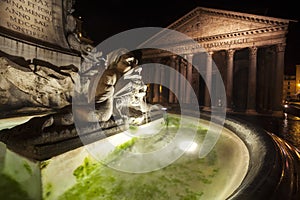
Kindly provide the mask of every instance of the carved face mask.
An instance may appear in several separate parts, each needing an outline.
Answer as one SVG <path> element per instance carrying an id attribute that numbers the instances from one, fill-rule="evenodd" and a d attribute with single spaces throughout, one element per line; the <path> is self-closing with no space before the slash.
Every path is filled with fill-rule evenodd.
<path id="1" fill-rule="evenodd" d="M 133 69 L 136 65 L 137 67 L 138 62 L 137 58 L 136 60 L 133 56 L 131 57 L 130 55 L 130 57 L 122 59 L 123 64 L 129 66 L 133 67 Z"/>
<path id="2" fill-rule="evenodd" d="M 106 66 L 107 68 L 111 68 L 115 67 L 115 66 L 118 62 L 120 59 L 122 55 L 124 55 L 129 52 L 127 49 L 121 48 L 116 50 L 115 50 L 111 52 L 108 54 L 107 55 L 106 62 Z"/>
<path id="3" fill-rule="evenodd" d="M 137 66 L 138 62 L 133 56 L 129 54 L 126 54 L 121 56 L 119 61 L 118 62 L 116 67 L 120 72 L 125 73 L 129 71 L 131 69 Z"/>

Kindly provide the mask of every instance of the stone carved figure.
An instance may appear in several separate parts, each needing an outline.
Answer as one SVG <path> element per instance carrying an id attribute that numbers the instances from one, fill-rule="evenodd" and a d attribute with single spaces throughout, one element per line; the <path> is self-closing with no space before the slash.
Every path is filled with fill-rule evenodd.
<path id="1" fill-rule="evenodd" d="M 145 112 L 148 112 L 148 105 L 144 100 L 147 88 L 142 81 L 141 68 L 138 64 L 135 54 L 124 49 L 119 49 L 108 54 L 105 60 L 106 64 L 103 74 L 91 82 L 88 87 L 83 84 L 85 88 L 89 88 L 90 92 L 84 94 L 84 101 L 81 101 L 80 95 L 81 89 L 76 89 L 76 84 L 82 80 L 82 75 L 91 76 L 98 76 L 89 72 L 96 68 L 100 67 L 98 62 L 93 64 L 97 66 L 88 66 L 93 59 L 89 59 L 86 64 L 87 70 L 82 72 L 74 70 L 74 66 L 67 66 L 63 67 L 64 74 L 59 72 L 57 68 L 45 62 L 45 66 L 21 66 L 4 57 L 0 58 L 0 99 L 1 105 L 12 108 L 18 104 L 19 106 L 24 105 L 34 107 L 40 107 L 55 108 L 52 112 L 46 115 L 33 117 L 28 121 L 12 128 L 4 129 L 0 131 L 0 140 L 19 153 L 39 159 L 44 159 L 65 151 L 66 147 L 70 149 L 78 147 L 83 144 L 78 136 L 80 133 L 88 134 L 91 141 L 98 138 L 99 126 L 105 135 L 111 135 L 119 131 L 128 129 L 128 124 L 133 124 L 137 125 L 147 121 Z M 59 92 L 58 97 L 48 100 L 49 94 L 37 101 L 37 95 L 48 92 L 53 95 Z M 79 133 L 75 124 L 75 119 L 87 126 L 82 126 Z M 99 61 L 99 53 L 95 52 L 95 55 L 89 55 Z M 78 97 L 79 101 L 74 101 L 74 97 Z M 66 75 L 67 70 L 71 75 Z M 27 61 L 17 63 L 28 63 Z M 68 92 L 62 96 L 63 92 Z M 91 95 L 86 98 L 86 94 Z M 44 62 L 38 62 L 40 65 Z M 21 78 L 19 81 L 14 80 Z"/>
<path id="2" fill-rule="evenodd" d="M 77 25 L 77 21 L 73 15 L 74 10 L 73 7 L 75 3 L 75 1 L 73 0 L 64 0 L 63 3 L 64 7 L 63 12 L 64 10 L 65 29 L 66 38 L 70 48 L 75 50 L 79 52 L 84 55 L 87 55 L 93 48 L 93 46 L 80 40 L 80 39 L 76 31 Z"/>
<path id="3" fill-rule="evenodd" d="M 136 124 L 142 122 L 136 118 L 143 119 L 148 109 L 148 105 L 144 100 L 147 88 L 143 83 L 141 75 L 141 69 L 138 65 L 138 60 L 133 52 L 129 52 L 125 49 L 119 49 L 108 54 L 106 59 L 99 50 L 81 41 L 76 33 L 76 19 L 72 16 L 74 0 L 64 0 L 65 34 L 70 47 L 80 53 L 82 60 L 80 68 L 73 65 L 63 66 L 56 66 L 46 61 L 37 59 L 26 60 L 22 57 L 13 56 L 0 51 L 0 117 L 15 116 L 20 114 L 44 114 L 45 110 L 47 115 L 33 117 L 27 122 L 11 128 L 1 130 L 0 140 L 18 152 L 38 158 L 47 158 L 65 150 L 64 141 L 71 139 L 73 143 L 67 142 L 70 148 L 79 146 L 82 142 L 72 140 L 78 136 L 74 121 L 79 120 L 93 125 L 86 128 L 86 133 L 94 133 L 98 128 L 95 122 L 99 122 L 101 128 L 105 128 L 105 134 L 112 134 L 132 123 Z M 92 78 L 104 70 L 99 80 Z M 83 95 L 84 101 L 72 101 Z M 57 144 L 62 144 L 61 149 L 57 148 Z M 95 90 L 95 93 L 90 93 L 89 90 Z M 46 152 L 41 154 L 37 149 Z"/>
<path id="4" fill-rule="evenodd" d="M 138 65 L 138 61 L 133 53 L 129 52 L 125 49 L 119 49 L 107 55 L 106 64 L 106 68 L 98 82 L 96 79 L 95 83 L 90 85 L 90 91 L 95 90 L 95 94 L 91 92 L 88 98 L 88 104 L 95 103 L 96 105 L 94 110 L 84 105 L 77 104 L 75 109 L 73 110 L 78 118 L 82 121 L 94 122 L 99 121 L 107 121 L 114 115 L 122 118 L 126 118 L 130 115 L 129 111 L 135 110 L 141 114 L 147 112 L 148 106 L 144 99 L 147 88 L 142 81 L 141 72 L 141 68 L 136 65 Z"/>
<path id="5" fill-rule="evenodd" d="M 146 112 L 148 107 L 143 98 L 146 93 L 146 87 L 143 83 L 141 77 L 141 68 L 137 66 L 138 61 L 133 54 L 125 49 L 119 49 L 107 55 L 106 62 L 106 67 L 100 79 L 88 84 L 88 87 L 81 83 L 82 79 L 79 70 L 74 66 L 67 66 L 59 67 L 53 66 L 49 63 L 40 61 L 35 63 L 40 65 L 30 64 L 28 68 L 20 66 L 5 58 L 0 58 L 0 79 L 2 84 L 0 86 L 0 101 L 2 106 L 10 109 L 26 107 L 37 107 L 53 109 L 57 111 L 61 109 L 69 110 L 66 112 L 55 114 L 42 126 L 47 127 L 53 125 L 72 125 L 74 116 L 71 109 L 74 97 L 82 92 L 81 88 L 75 88 L 76 82 L 91 90 L 95 90 L 95 94 L 87 96 L 87 101 L 81 102 L 74 102 L 77 108 L 73 110 L 75 115 L 79 117 L 79 120 L 88 122 L 107 121 L 112 117 L 113 113 L 117 116 L 122 118 L 126 118 L 129 112 L 141 115 Z M 99 59 L 99 52 L 95 52 L 94 55 L 89 54 L 89 57 Z M 88 59 L 86 65 L 91 64 L 93 59 Z M 94 103 L 96 109 L 92 110 L 90 105 Z M 83 92 L 83 96 L 90 93 Z M 90 66 L 86 68 L 94 68 Z M 99 64 L 96 61 L 95 65 Z"/>

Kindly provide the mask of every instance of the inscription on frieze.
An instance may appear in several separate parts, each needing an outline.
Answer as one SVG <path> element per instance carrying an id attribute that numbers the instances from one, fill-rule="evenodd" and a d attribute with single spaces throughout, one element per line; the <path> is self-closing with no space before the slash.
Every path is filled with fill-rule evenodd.
<path id="1" fill-rule="evenodd" d="M 242 38 L 244 39 L 239 39 L 229 40 L 216 42 L 206 43 L 205 43 L 201 45 L 205 48 L 209 48 L 220 47 L 225 46 L 236 45 L 246 43 L 248 42 L 248 39 L 246 38 Z"/>
<path id="2" fill-rule="evenodd" d="M 206 49 L 220 48 L 227 49 L 231 47 L 231 46 L 244 44 L 248 43 L 253 40 L 247 38 L 240 38 L 242 39 L 237 39 L 220 41 L 207 43 L 199 43 L 195 45 L 194 44 L 190 45 L 187 44 L 179 46 L 170 47 L 170 48 L 172 52 L 180 54 L 181 53 L 192 52 L 196 52 Z"/>
<path id="3" fill-rule="evenodd" d="M 39 40 L 45 41 L 50 43 L 59 44 L 61 43 L 58 38 L 57 34 L 62 34 L 57 32 L 62 29 L 57 28 L 59 25 L 59 20 L 62 21 L 62 9 L 57 10 L 53 10 L 53 4 L 57 1 L 53 0 L 0 0 L 0 26 L 23 35 L 29 36 Z M 54 12 L 57 14 L 54 17 Z"/>

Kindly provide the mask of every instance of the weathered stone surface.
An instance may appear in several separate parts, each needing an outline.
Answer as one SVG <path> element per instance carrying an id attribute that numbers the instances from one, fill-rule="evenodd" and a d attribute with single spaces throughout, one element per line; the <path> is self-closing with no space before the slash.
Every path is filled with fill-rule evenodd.
<path id="1" fill-rule="evenodd" d="M 167 50 L 181 55 L 201 52 L 220 51 L 230 49 L 238 49 L 255 46 L 266 46 L 281 43 L 285 43 L 288 26 L 291 20 L 270 17 L 243 13 L 202 7 L 197 7 L 190 12 L 167 27 L 169 29 L 177 31 L 184 34 L 173 34 L 167 31 L 162 31 L 141 45 L 141 47 L 147 47 L 147 45 L 151 45 L 151 47 L 157 47 L 161 49 L 167 47 Z M 157 54 L 153 54 L 157 59 Z M 192 39 L 196 41 L 191 42 Z"/>
<path id="2" fill-rule="evenodd" d="M 141 80 L 140 71 L 132 71 L 128 73 L 129 69 L 136 67 L 137 61 L 132 54 L 121 57 L 129 51 L 123 49 L 113 52 L 107 60 L 103 59 L 102 52 L 98 52 L 90 44 L 79 40 L 77 32 L 77 20 L 72 16 L 74 0 L 49 0 L 37 1 L 29 0 L 11 1 L 0 1 L 0 30 L 1 34 L 0 39 L 0 118 L 47 114 L 41 117 L 35 117 L 25 123 L 12 128 L 0 131 L 0 141 L 4 142 L 10 149 L 32 159 L 42 160 L 78 147 L 83 146 L 73 120 L 85 123 L 80 125 L 80 131 L 81 137 L 85 137 L 85 142 L 91 142 L 101 139 L 105 135 L 112 135 L 126 129 L 129 122 L 140 123 L 144 120 L 143 111 L 147 108 L 146 104 L 139 105 L 146 91 L 133 91 L 140 87 L 146 90 Z M 127 73 L 127 78 L 123 83 L 127 85 L 122 96 L 118 96 L 114 93 L 125 88 L 121 87 L 116 89 L 116 82 Z M 87 98 L 87 94 L 94 87 L 98 88 L 96 97 Z M 100 71 L 104 72 L 102 77 L 94 82 L 94 78 Z M 78 95 L 84 97 L 76 99 L 77 108 L 72 107 L 73 101 Z M 137 110 L 129 112 L 127 107 Z M 108 65 L 104 66 L 102 61 L 107 61 Z M 117 110 L 116 118 L 111 117 Z M 91 107 L 96 103 L 96 109 Z"/>
<path id="3" fill-rule="evenodd" d="M 0 57 L 0 75 L 2 84 L 0 92 L 1 104 L 3 109 L 22 109 L 26 108 L 31 109 L 36 112 L 38 108 L 46 108 L 45 112 L 50 112 L 50 114 L 40 117 L 35 117 L 25 123 L 12 128 L 0 131 L 0 141 L 4 142 L 10 149 L 20 154 L 30 158 L 39 160 L 51 157 L 81 146 L 82 146 L 82 136 L 86 144 L 123 131 L 128 128 L 129 123 L 136 124 L 140 124 L 145 122 L 144 112 L 147 112 L 148 105 L 143 101 L 147 87 L 143 84 L 140 73 L 142 68 L 134 68 L 136 64 L 130 63 L 134 59 L 131 54 L 124 54 L 124 51 L 119 51 L 120 54 L 114 57 L 111 66 L 108 66 L 101 77 L 93 84 L 96 88 L 96 94 L 89 99 L 84 97 L 82 103 L 80 97 L 75 102 L 71 99 L 87 93 L 79 94 L 77 90 L 75 93 L 75 86 L 81 79 L 77 69 L 74 65 L 62 66 L 56 66 L 46 61 L 35 59 L 28 62 L 24 61 L 20 58 L 20 65 L 5 57 Z"/>
<path id="4" fill-rule="evenodd" d="M 136 119 L 140 119 L 138 123 L 143 124 L 150 121 L 151 119 L 144 116 L 144 114 L 136 110 L 129 109 L 128 117 L 130 121 L 126 121 L 126 119 L 118 118 L 112 118 L 104 122 L 98 122 L 76 121 L 76 124 L 72 123 L 68 125 L 63 125 L 60 123 L 53 123 L 53 121 L 60 120 L 64 116 L 70 114 L 72 111 L 70 106 L 55 113 L 33 118 L 27 122 L 11 128 L 7 128 L 0 131 L 0 141 L 5 143 L 8 148 L 25 157 L 36 160 L 44 160 L 90 143 L 95 142 L 106 137 L 108 137 L 126 130 L 129 128 L 129 122 L 134 123 Z M 154 116 L 153 114 L 152 118 L 155 119 L 162 116 Z"/>
<path id="5" fill-rule="evenodd" d="M 1 109 L 15 109 L 23 107 L 36 107 L 57 108 L 61 108 L 67 105 L 69 105 L 74 87 L 72 76 L 76 76 L 76 72 L 70 70 L 67 76 L 50 68 L 42 66 L 21 66 L 4 57 L 0 57 L 0 79 L 1 83 L 0 88 L 0 95 Z"/>
<path id="6" fill-rule="evenodd" d="M 44 0 L 40 1 L 32 0 L 20 0 L 16 1 L 6 0 L 0 2 L 0 10 L 1 16 L 0 25 L 0 29 L 4 29 L 11 32 L 11 34 L 19 35 L 19 38 L 22 38 L 31 41 L 35 40 L 36 43 L 43 44 L 48 43 L 56 45 L 65 48 L 69 48 L 65 37 L 65 33 L 64 24 L 66 24 L 66 14 L 69 14 L 71 11 L 70 7 L 72 7 L 74 1 L 70 0 Z"/>
<path id="7" fill-rule="evenodd" d="M 105 137 L 107 137 L 125 130 L 127 127 L 121 119 L 117 120 L 110 119 L 106 122 L 94 123 L 84 123 L 84 126 L 80 127 L 80 136 L 78 133 L 75 124 L 67 125 L 56 125 L 48 127 L 42 127 L 50 119 L 59 115 L 63 115 L 66 111 L 62 109 L 61 113 L 52 114 L 40 117 L 35 117 L 25 123 L 12 128 L 5 129 L 0 131 L 0 140 L 6 144 L 8 148 L 28 158 L 36 160 L 44 160 L 63 153 L 70 150 L 77 148 L 83 145 L 80 137 L 84 137 L 85 144 L 94 142 Z"/>
<path id="8" fill-rule="evenodd" d="M 73 7 L 75 0 L 44 0 L 40 1 L 32 0 L 19 0 L 15 1 L 9 0 L 4 0 L 0 2 L 0 50 L 8 54 L 25 58 L 26 61 L 31 61 L 36 59 L 54 64 L 52 65 L 60 66 L 75 65 L 80 67 L 82 58 L 81 54 L 85 53 L 92 48 L 91 45 L 80 40 L 78 36 L 77 25 L 77 20 L 72 14 L 74 11 Z M 29 65 L 27 63 L 21 63 L 16 60 L 10 60 L 21 66 Z"/>

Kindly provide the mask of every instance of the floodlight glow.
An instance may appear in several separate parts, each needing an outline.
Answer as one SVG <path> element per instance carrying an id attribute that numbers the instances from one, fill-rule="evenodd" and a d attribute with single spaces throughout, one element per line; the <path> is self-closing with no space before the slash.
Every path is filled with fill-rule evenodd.
<path id="1" fill-rule="evenodd" d="M 187 152 L 194 152 L 197 148 L 198 147 L 197 143 L 196 143 L 192 141 L 183 141 L 185 142 L 181 142 L 179 146 L 181 150 L 183 150 Z"/>

